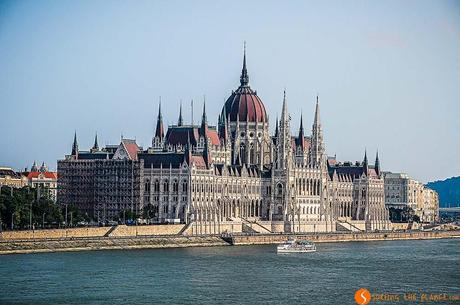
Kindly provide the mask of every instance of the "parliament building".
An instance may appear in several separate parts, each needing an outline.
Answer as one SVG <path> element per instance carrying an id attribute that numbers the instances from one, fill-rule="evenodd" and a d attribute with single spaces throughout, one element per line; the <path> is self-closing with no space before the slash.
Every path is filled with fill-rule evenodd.
<path id="1" fill-rule="evenodd" d="M 145 149 L 137 145 L 135 140 L 121 139 L 120 145 L 109 145 L 100 149 L 96 137 L 94 145 L 89 151 L 79 150 L 76 133 L 71 154 L 58 161 L 58 202 L 75 206 L 94 220 L 101 222 L 120 219 L 120 212 L 129 210 L 138 215 L 146 215 L 153 223 L 185 223 L 192 234 L 219 234 L 227 232 L 249 231 L 262 233 L 277 232 L 332 232 L 338 230 L 357 231 L 389 229 L 389 210 L 385 208 L 384 181 L 377 154 L 374 165 L 369 164 L 366 153 L 362 162 L 337 162 L 335 157 L 327 157 L 320 116 L 319 100 L 317 96 L 313 123 L 310 133 L 304 129 L 302 118 L 294 136 L 291 131 L 289 110 L 285 92 L 282 102 L 281 117 L 275 121 L 275 134 L 269 133 L 269 119 L 265 105 L 249 84 L 249 77 L 244 54 L 240 85 L 227 99 L 218 118 L 218 126 L 209 126 L 204 105 L 200 125 L 185 124 L 180 108 L 177 124 L 165 128 L 160 105 L 151 147 Z"/>

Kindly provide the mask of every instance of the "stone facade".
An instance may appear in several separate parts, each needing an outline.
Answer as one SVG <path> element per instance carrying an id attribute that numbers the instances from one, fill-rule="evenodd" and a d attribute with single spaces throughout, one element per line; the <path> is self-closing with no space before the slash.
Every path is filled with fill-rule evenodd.
<path id="1" fill-rule="evenodd" d="M 31 168 L 30 172 L 26 170 L 26 171 L 21 174 L 26 177 L 27 177 L 28 185 L 32 188 L 36 189 L 38 198 L 45 196 L 55 201 L 57 197 L 57 172 L 49 171 L 44 161 L 40 167 L 37 166 L 35 161 Z"/>
<path id="2" fill-rule="evenodd" d="M 387 172 L 383 173 L 385 184 L 385 205 L 389 208 L 403 210 L 405 209 L 417 216 L 421 222 L 428 223 L 439 220 L 439 201 L 438 194 L 433 190 L 426 187 L 420 182 L 411 178 L 406 173 L 396 173 Z"/>
<path id="3" fill-rule="evenodd" d="M 24 177 L 19 173 L 15 172 L 12 168 L 8 167 L 0 167 L 0 187 L 2 186 L 6 186 L 16 188 L 21 188 L 27 185 L 27 179 Z"/>
<path id="4" fill-rule="evenodd" d="M 298 135 L 292 136 L 286 92 L 283 97 L 280 121 L 276 121 L 276 130 L 274 136 L 269 133 L 269 119 L 264 105 L 255 91 L 250 88 L 245 55 L 239 86 L 226 101 L 219 116 L 217 126 L 209 126 L 204 105 L 200 125 L 185 125 L 180 108 L 177 124 L 164 128 L 160 104 L 152 146 L 144 150 L 131 140 L 122 140 L 120 145 L 99 149 L 96 138 L 94 147 L 88 152 L 79 151 L 76 136 L 71 154 L 58 162 L 58 201 L 63 204 L 74 204 L 90 215 L 99 219 L 115 219 L 122 209 L 128 208 L 137 213 L 144 212 L 151 221 L 158 223 L 185 223 L 194 234 L 214 234 L 245 230 L 259 232 L 286 232 L 335 231 L 339 225 L 353 231 L 389 229 L 388 213 L 384 203 L 384 181 L 381 175 L 378 157 L 374 166 L 369 165 L 366 156 L 361 164 L 339 163 L 327 157 L 320 116 L 319 101 L 317 97 L 311 134 L 305 137 L 302 118 Z"/>

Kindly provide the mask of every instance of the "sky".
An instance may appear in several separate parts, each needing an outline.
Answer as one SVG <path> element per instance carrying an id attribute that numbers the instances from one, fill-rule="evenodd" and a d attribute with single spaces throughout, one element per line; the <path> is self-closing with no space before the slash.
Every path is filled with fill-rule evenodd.
<path id="1" fill-rule="evenodd" d="M 267 108 L 272 131 L 276 116 L 280 114 L 283 92 L 285 88 L 293 135 L 298 132 L 301 112 L 307 130 L 311 130 L 315 101 L 318 93 L 327 153 L 341 161 L 362 161 L 365 149 L 371 161 L 378 150 L 383 170 L 407 173 L 414 178 L 424 182 L 460 175 L 460 1 L 149 1 L 0 1 L 0 165 L 21 169 L 31 166 L 34 161 L 47 163 L 54 170 L 58 160 L 70 153 L 74 132 L 77 132 L 80 149 L 90 149 L 97 133 L 100 145 L 118 144 L 121 136 L 134 139 L 146 149 L 153 136 L 160 95 L 165 123 L 173 125 L 177 121 L 179 104 L 182 99 L 186 123 L 191 121 L 190 100 L 194 100 L 195 124 L 199 120 L 205 95 L 208 122 L 215 125 L 224 102 L 239 85 L 243 53 L 243 41 L 247 42 L 247 61 L 251 87 L 255 89 Z"/>

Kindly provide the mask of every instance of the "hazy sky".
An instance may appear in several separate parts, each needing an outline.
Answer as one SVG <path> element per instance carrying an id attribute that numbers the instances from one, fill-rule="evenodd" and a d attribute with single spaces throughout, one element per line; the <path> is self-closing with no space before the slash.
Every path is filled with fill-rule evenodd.
<path id="1" fill-rule="evenodd" d="M 0 164 L 19 169 L 43 161 L 56 169 L 56 160 L 71 152 L 73 132 L 77 131 L 80 149 L 89 149 L 97 132 L 101 144 L 118 144 L 121 134 L 128 138 L 136 138 L 140 146 L 148 147 L 154 131 L 159 95 L 163 101 L 165 123 L 176 123 L 180 99 L 183 99 L 186 122 L 190 121 L 190 99 L 195 100 L 195 123 L 201 114 L 203 95 L 206 95 L 208 118 L 214 125 L 226 98 L 238 87 L 242 59 L 243 41 L 247 41 L 248 67 L 251 87 L 257 90 L 269 113 L 272 131 L 276 115 L 281 112 L 282 91 L 286 86 L 292 133 L 297 133 L 301 110 L 308 130 L 312 123 L 315 99 L 318 91 L 327 152 L 341 160 L 362 160 L 365 147 L 372 161 L 378 148 L 383 170 L 401 171 L 425 182 L 460 174 L 460 1 L 313 1 L 0 1 Z"/>

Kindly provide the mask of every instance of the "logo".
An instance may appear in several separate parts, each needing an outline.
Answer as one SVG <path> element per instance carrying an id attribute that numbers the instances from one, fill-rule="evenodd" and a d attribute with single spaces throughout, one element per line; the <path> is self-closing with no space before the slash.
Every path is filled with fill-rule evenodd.
<path id="1" fill-rule="evenodd" d="M 358 305 L 366 305 L 370 302 L 371 298 L 371 294 L 370 293 L 367 289 L 363 288 L 360 288 L 360 289 L 356 291 L 354 296 L 355 300 Z"/>

